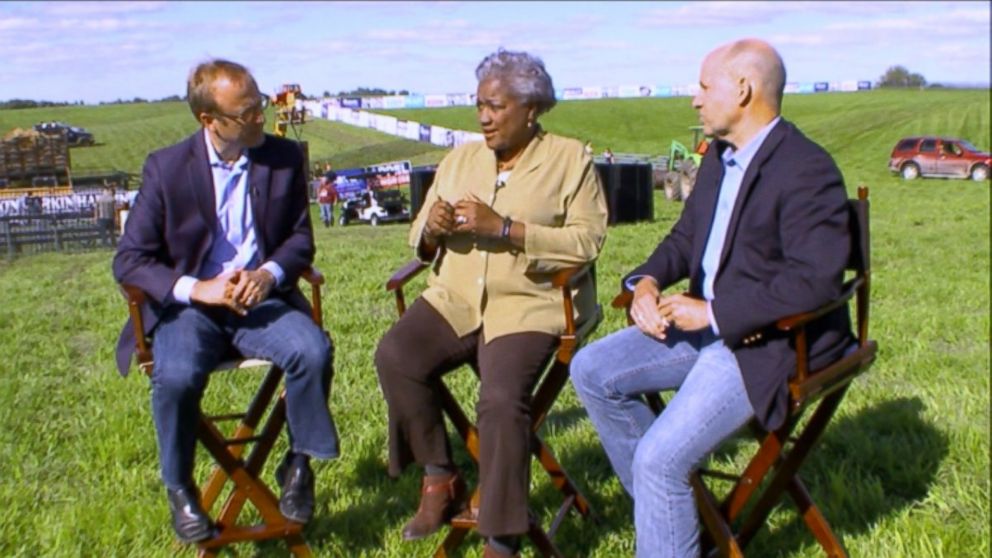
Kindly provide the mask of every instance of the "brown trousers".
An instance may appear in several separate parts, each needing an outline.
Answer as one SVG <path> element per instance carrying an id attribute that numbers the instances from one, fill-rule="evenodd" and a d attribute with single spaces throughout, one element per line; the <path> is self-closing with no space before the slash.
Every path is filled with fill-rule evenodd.
<path id="1" fill-rule="evenodd" d="M 389 432 L 389 474 L 396 477 L 412 462 L 422 465 L 452 465 L 451 450 L 444 424 L 437 387 L 443 374 L 472 361 L 477 363 L 481 379 L 480 397 L 476 409 L 480 443 L 480 488 L 479 533 L 484 536 L 519 535 L 528 529 L 528 495 L 530 479 L 530 412 L 532 391 L 549 358 L 557 347 L 558 337 L 547 333 L 527 332 L 502 336 L 483 344 L 481 329 L 459 338 L 444 318 L 422 298 L 418 298 L 380 341 L 375 357 L 380 383 L 388 406 Z"/>

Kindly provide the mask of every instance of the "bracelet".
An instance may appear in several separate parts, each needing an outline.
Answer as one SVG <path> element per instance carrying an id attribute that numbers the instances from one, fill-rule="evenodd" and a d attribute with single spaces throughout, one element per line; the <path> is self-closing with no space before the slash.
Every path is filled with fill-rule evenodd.
<path id="1" fill-rule="evenodd" d="M 500 236 L 501 239 L 509 239 L 512 225 L 513 221 L 509 216 L 503 218 L 501 231 Z"/>

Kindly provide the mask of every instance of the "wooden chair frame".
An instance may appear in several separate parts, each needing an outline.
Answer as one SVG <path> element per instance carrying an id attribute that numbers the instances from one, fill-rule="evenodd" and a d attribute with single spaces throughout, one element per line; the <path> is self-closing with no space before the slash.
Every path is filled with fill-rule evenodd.
<path id="1" fill-rule="evenodd" d="M 759 448 L 740 475 L 700 468 L 690 479 L 704 529 L 702 544 L 703 555 L 708 556 L 715 552 L 726 558 L 744 557 L 743 550 L 764 524 L 773 509 L 786 493 L 795 503 L 805 524 L 830 558 L 847 557 L 846 551 L 825 517 L 814 502 L 797 472 L 825 430 L 854 378 L 869 368 L 876 358 L 878 344 L 868 337 L 870 282 L 870 250 L 868 189 L 860 185 L 857 198 L 849 200 L 850 223 L 852 232 L 852 253 L 846 268 L 855 274 L 845 283 L 841 296 L 819 309 L 778 320 L 773 327 L 778 331 L 792 335 L 797 354 L 796 373 L 789 381 L 789 415 L 782 427 L 772 432 L 765 431 L 755 420 L 750 423 L 750 432 L 759 443 Z M 837 361 L 817 370 L 810 370 L 805 326 L 853 300 L 856 308 L 857 346 Z M 706 483 L 705 477 L 731 481 L 735 484 L 721 502 Z M 633 294 L 626 290 L 613 298 L 612 307 L 627 309 L 630 324 L 629 308 Z M 665 408 L 659 394 L 646 394 L 645 399 L 657 414 Z M 808 408 L 813 413 L 798 434 L 793 435 Z"/>
<path id="2" fill-rule="evenodd" d="M 218 533 L 213 538 L 197 543 L 199 557 L 215 557 L 223 546 L 239 542 L 283 539 L 296 557 L 310 557 L 312 553 L 302 534 L 304 525 L 286 519 L 279 510 L 278 497 L 260 478 L 260 474 L 286 421 L 284 389 L 276 394 L 285 371 L 265 360 L 251 359 L 237 359 L 220 364 L 216 371 L 266 366 L 270 368 L 245 412 L 209 416 L 201 413 L 198 422 L 196 437 L 216 463 L 207 480 L 201 487 L 201 505 L 209 514 L 229 479 L 234 485 L 215 518 Z M 145 336 L 141 308 L 147 297 L 141 289 L 132 285 L 122 285 L 121 289 L 126 299 L 136 338 L 136 356 L 139 368 L 151 378 L 153 363 L 151 340 Z M 300 276 L 311 286 L 311 317 L 318 326 L 323 328 L 320 291 L 325 279 L 316 269 L 310 268 Z M 254 525 L 238 525 L 237 520 L 245 504 L 250 501 L 260 514 L 262 523 Z M 226 436 L 220 429 L 219 423 L 237 421 L 230 435 Z M 248 444 L 254 444 L 246 458 L 242 458 Z M 259 431 L 259 424 L 271 406 L 267 418 Z"/>
<path id="3" fill-rule="evenodd" d="M 560 336 L 558 348 L 550 358 L 543 376 L 539 381 L 533 394 L 531 408 L 531 452 L 549 476 L 554 487 L 562 493 L 563 501 L 549 527 L 546 531 L 533 511 L 529 509 L 529 527 L 527 536 L 543 556 L 559 558 L 563 556 L 554 543 L 553 538 L 568 512 L 574 508 L 584 519 L 593 514 L 588 501 L 579 490 L 538 433 L 550 409 L 569 377 L 569 364 L 575 353 L 602 320 L 602 312 L 598 304 L 594 315 L 581 324 L 575 324 L 572 291 L 588 273 L 594 275 L 592 265 L 563 269 L 552 277 L 552 287 L 560 289 L 563 295 L 563 308 L 566 325 L 565 332 Z M 439 392 L 443 409 L 463 441 L 471 458 L 477 463 L 479 459 L 479 440 L 477 428 L 468 417 L 442 379 L 439 383 Z M 480 497 L 479 487 L 474 487 L 468 509 L 452 520 L 449 533 L 433 555 L 437 558 L 445 558 L 451 555 L 471 530 L 477 528 L 477 510 Z M 401 317 L 406 309 L 403 287 L 429 265 L 414 259 L 402 267 L 386 282 L 386 290 L 394 293 L 398 312 Z M 475 361 L 469 363 L 478 378 L 479 372 Z"/>

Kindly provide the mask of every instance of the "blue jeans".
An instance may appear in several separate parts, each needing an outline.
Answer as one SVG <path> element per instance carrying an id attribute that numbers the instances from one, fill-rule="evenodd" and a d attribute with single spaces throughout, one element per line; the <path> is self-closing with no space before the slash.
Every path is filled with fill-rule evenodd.
<path id="1" fill-rule="evenodd" d="M 226 347 L 234 346 L 243 356 L 270 360 L 285 371 L 286 409 L 292 451 L 320 458 L 333 458 L 339 455 L 338 435 L 327 405 L 332 375 L 333 347 L 329 338 L 305 313 L 276 298 L 270 298 L 249 311 L 243 318 L 223 308 L 177 305 L 168 306 L 153 334 L 152 408 L 159 447 L 162 478 L 166 486 L 173 489 L 191 485 L 196 440 L 195 436 L 200 402 L 210 374 L 226 355 Z"/>
<path id="2" fill-rule="evenodd" d="M 321 219 L 325 226 L 331 225 L 332 227 L 334 218 L 333 212 L 334 208 L 334 204 L 324 203 L 320 203 L 319 206 Z"/>
<path id="3" fill-rule="evenodd" d="M 654 339 L 632 326 L 603 338 L 579 351 L 571 363 L 572 382 L 587 411 L 613 467 L 625 489 L 634 498 L 637 557 L 695 557 L 699 555 L 698 516 L 689 479 L 691 472 L 723 441 L 751 419 L 753 414 L 736 359 L 723 342 L 708 331 L 687 333 L 671 328 L 665 341 Z M 638 396 L 646 393 L 677 389 L 661 416 L 656 416 Z"/>

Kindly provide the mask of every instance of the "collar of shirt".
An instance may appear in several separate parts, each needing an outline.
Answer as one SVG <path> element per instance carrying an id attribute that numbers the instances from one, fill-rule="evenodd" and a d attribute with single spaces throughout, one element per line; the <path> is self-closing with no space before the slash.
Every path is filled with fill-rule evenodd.
<path id="1" fill-rule="evenodd" d="M 728 144 L 721 154 L 721 158 L 725 167 L 732 166 L 740 166 L 741 172 L 745 172 L 759 149 L 770 132 L 782 118 L 779 115 L 764 127 L 746 144 L 741 148 L 736 151 L 732 145 Z"/>
<path id="2" fill-rule="evenodd" d="M 242 171 L 246 168 L 249 162 L 246 150 L 242 149 L 239 158 L 231 164 L 221 159 L 211 141 L 208 130 L 204 128 L 204 136 L 207 148 L 208 158 L 211 167 L 225 170 L 229 173 L 235 170 L 236 168 Z"/>

